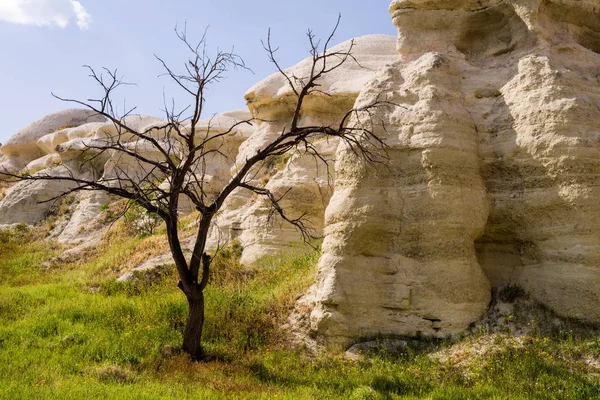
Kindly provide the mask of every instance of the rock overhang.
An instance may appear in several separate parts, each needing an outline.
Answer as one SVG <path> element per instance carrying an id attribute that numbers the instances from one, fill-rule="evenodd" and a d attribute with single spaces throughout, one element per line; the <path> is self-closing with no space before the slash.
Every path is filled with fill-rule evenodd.
<path id="1" fill-rule="evenodd" d="M 304 110 L 317 113 L 330 113 L 341 108 L 350 109 L 361 89 L 382 66 L 396 61 L 398 57 L 396 50 L 396 36 L 376 34 L 359 37 L 343 42 L 328 49 L 329 54 L 335 53 L 342 54 L 351 48 L 354 59 L 350 58 L 338 68 L 325 75 L 319 81 L 319 91 L 327 93 L 327 95 L 317 92 L 310 95 L 305 101 Z M 286 78 L 281 73 L 276 72 L 251 87 L 244 96 L 249 110 L 256 117 L 264 119 L 275 119 L 288 117 L 294 111 L 295 101 L 295 95 Z M 309 57 L 284 71 L 298 87 L 309 76 L 313 58 Z M 340 61 L 339 56 L 332 56 L 329 60 L 329 67 Z"/>

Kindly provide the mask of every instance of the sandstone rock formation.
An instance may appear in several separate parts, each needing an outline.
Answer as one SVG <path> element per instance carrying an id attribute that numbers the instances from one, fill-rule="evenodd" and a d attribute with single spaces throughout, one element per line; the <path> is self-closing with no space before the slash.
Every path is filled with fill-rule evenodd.
<path id="1" fill-rule="evenodd" d="M 324 158 L 320 159 L 301 152 L 279 159 L 269 165 L 262 165 L 255 178 L 267 183 L 265 187 L 278 196 L 286 194 L 282 202 L 288 215 L 293 219 L 305 213 L 307 222 L 316 236 L 322 236 L 324 211 L 332 193 L 334 174 L 333 161 L 338 142 L 325 140 L 314 144 Z M 331 48 L 330 52 L 344 52 L 353 42 L 353 52 L 357 62 L 350 60 L 323 78 L 320 89 L 329 95 L 310 95 L 303 108 L 301 124 L 327 125 L 338 124 L 346 112 L 352 108 L 360 90 L 378 69 L 396 59 L 395 37 L 383 35 L 369 35 L 345 42 Z M 275 253 L 302 241 L 302 236 L 294 227 L 275 218 L 270 218 L 271 205 L 265 197 L 251 196 L 249 201 L 247 191 L 240 190 L 230 198 L 217 222 L 220 229 L 212 234 L 226 240 L 239 239 L 244 247 L 242 262 L 251 263 L 266 255 Z M 278 136 L 291 122 L 295 104 L 295 94 L 282 74 L 274 73 L 248 90 L 245 96 L 248 107 L 256 121 L 257 126 L 253 134 L 240 147 L 235 168 L 240 165 L 258 149 Z M 306 59 L 285 71 L 288 75 L 301 79 L 308 77 L 312 60 Z"/>
<path id="2" fill-rule="evenodd" d="M 76 109 L 66 109 L 48 115 L 32 123 L 11 137 L 1 148 L 2 154 L 8 159 L 0 164 L 0 173 L 4 169 L 11 173 L 17 172 L 24 168 L 27 164 L 36 159 L 41 157 L 50 152 L 37 144 L 37 141 L 44 136 L 63 129 L 76 126 L 90 122 L 103 122 L 105 119 L 88 110 Z"/>
<path id="3" fill-rule="evenodd" d="M 58 243 L 75 244 L 82 244 L 93 245 L 97 244 L 100 240 L 104 231 L 103 229 L 98 230 L 96 226 L 95 221 L 101 212 L 103 205 L 107 205 L 110 201 L 110 196 L 103 192 L 82 192 L 77 194 L 77 200 L 72 214 L 66 224 L 61 230 L 57 237 Z"/>
<path id="4" fill-rule="evenodd" d="M 490 281 L 493 286 L 517 284 L 562 315 L 600 322 L 598 303 L 600 299 L 600 237 L 596 229 L 600 214 L 597 188 L 600 160 L 597 144 L 600 138 L 600 40 L 600 3 L 596 1 L 509 1 L 395 0 L 389 8 L 399 32 L 399 62 L 382 70 L 363 88 L 357 104 L 383 95 L 399 106 L 380 110 L 380 117 L 389 124 L 380 134 L 390 147 L 389 171 L 376 171 L 361 164 L 352 153 L 341 148 L 337 155 L 335 192 L 326 213 L 326 235 L 318 278 L 317 305 L 311 317 L 313 329 L 337 343 L 347 343 L 360 337 L 379 335 L 452 334 L 464 329 L 488 308 Z"/>
<path id="5" fill-rule="evenodd" d="M 481 235 L 487 218 L 488 206 L 483 182 L 479 174 L 477 131 L 460 97 L 461 77 L 444 58 L 435 54 L 428 54 L 406 65 L 396 64 L 381 72 L 363 91 L 358 102 L 370 102 L 382 93 L 392 102 L 403 106 L 380 111 L 383 118 L 391 124 L 377 132 L 388 143 L 389 169 L 376 170 L 363 166 L 351 151 L 340 151 L 336 165 L 336 185 L 334 195 L 327 210 L 327 227 L 319 278 L 321 289 L 318 294 L 321 307 L 313 312 L 315 327 L 333 340 L 382 334 L 457 333 L 485 311 L 490 298 L 490 287 L 476 259 L 474 240 Z"/>
<path id="6" fill-rule="evenodd" d="M 22 223 L 29 224 L 33 224 L 44 219 L 52 206 L 52 202 L 48 202 L 51 198 L 58 196 L 74 187 L 72 183 L 65 181 L 51 181 L 39 180 L 37 181 L 22 181 L 15 184 L 6 190 L 6 195 L 0 202 L 0 225 L 9 225 Z M 45 169 L 43 173 L 52 176 L 60 176 L 69 172 L 62 166 Z"/>
<path id="7" fill-rule="evenodd" d="M 0 174 L 4 172 L 14 174 L 22 171 L 31 174 L 43 174 L 51 176 L 59 176 L 69 172 L 85 176 L 93 176 L 89 171 L 78 167 L 72 168 L 62 165 L 64 161 L 52 146 L 54 137 L 56 144 L 67 139 L 64 131 L 83 124 L 104 123 L 104 118 L 88 110 L 76 109 L 68 109 L 50 114 L 34 122 L 11 137 L 1 148 L 4 158 L 0 166 Z M 47 201 L 74 187 L 72 183 L 64 181 L 36 181 L 34 182 L 21 182 L 14 185 L 6 191 L 6 195 L 0 202 L 0 225 L 23 223 L 33 224 L 43 219 L 53 204 Z"/>

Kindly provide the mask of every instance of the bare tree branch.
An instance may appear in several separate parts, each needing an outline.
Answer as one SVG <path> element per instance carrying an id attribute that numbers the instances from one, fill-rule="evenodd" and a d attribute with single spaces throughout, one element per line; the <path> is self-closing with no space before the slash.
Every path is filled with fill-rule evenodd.
<path id="1" fill-rule="evenodd" d="M 114 127 L 114 133 L 83 142 L 80 167 L 89 167 L 110 153 L 113 164 L 111 171 L 105 170 L 102 179 L 87 179 L 78 171 L 64 167 L 64 174 L 3 174 L 10 178 L 22 181 L 61 181 L 73 183 L 71 188 L 47 201 L 52 202 L 66 195 L 80 191 L 98 190 L 129 200 L 165 221 L 168 241 L 179 276 L 178 286 L 186 295 L 191 309 L 184 333 L 184 350 L 194 357 L 201 356 L 200 337 L 202 330 L 204 299 L 203 292 L 208 284 L 212 257 L 206 247 L 211 226 L 228 197 L 239 187 L 267 200 L 271 207 L 269 218 L 277 217 L 297 228 L 306 243 L 316 237 L 305 211 L 297 217 L 290 217 L 281 202 L 289 191 L 278 197 L 269 189 L 255 182 L 255 177 L 279 156 L 290 154 L 294 157 L 312 156 L 317 164 L 325 164 L 327 178 L 330 185 L 330 160 L 320 151 L 316 142 L 323 139 L 338 139 L 360 159 L 371 165 L 381 164 L 385 157 L 386 144 L 376 133 L 375 127 L 385 127 L 378 115 L 379 108 L 399 106 L 379 99 L 369 104 L 349 110 L 333 125 L 301 125 L 305 102 L 311 96 L 331 96 L 320 86 L 323 77 L 350 62 L 359 63 L 353 55 L 354 41 L 344 50 L 331 50 L 331 45 L 340 23 L 341 15 L 322 46 L 312 31 L 307 32 L 311 55 L 308 75 L 299 77 L 282 69 L 276 57 L 278 49 L 273 46 L 270 29 L 263 45 L 269 59 L 275 66 L 295 96 L 292 116 L 281 133 L 241 163 L 222 187 L 209 189 L 208 174 L 211 161 L 216 157 L 228 158 L 227 141 L 233 139 L 243 125 L 267 122 L 256 118 L 234 122 L 229 127 L 216 126 L 213 117 L 201 125 L 207 88 L 225 78 L 225 74 L 232 69 L 248 69 L 242 59 L 232 51 L 207 51 L 206 30 L 198 42 L 192 43 L 188 38 L 186 28 L 174 31 L 190 55 L 181 72 L 171 67 L 159 56 L 155 56 L 165 71 L 162 75 L 174 82 L 191 101 L 178 110 L 173 99 L 169 105 L 164 94 L 163 103 L 166 120 L 164 124 L 152 124 L 145 127 L 133 126 L 132 120 L 135 107 L 128 109 L 124 106 L 121 116 L 113 102 L 114 91 L 129 84 L 114 70 L 103 68 L 100 74 L 89 66 L 84 66 L 102 91 L 101 98 L 84 101 L 52 95 L 58 99 L 83 106 L 106 118 Z M 180 199 L 182 195 L 190 199 L 200 214 L 192 254 L 189 260 L 184 256 L 178 223 Z"/>

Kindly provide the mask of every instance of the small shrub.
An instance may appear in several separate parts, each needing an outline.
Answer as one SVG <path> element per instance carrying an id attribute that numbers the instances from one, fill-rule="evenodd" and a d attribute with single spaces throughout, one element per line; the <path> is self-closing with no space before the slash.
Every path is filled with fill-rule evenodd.
<path id="1" fill-rule="evenodd" d="M 187 304 L 183 301 L 174 301 L 165 303 L 161 308 L 161 313 L 167 322 L 174 330 L 179 331 L 183 330 L 187 317 Z"/>
<path id="2" fill-rule="evenodd" d="M 127 209 L 127 201 L 123 200 L 113 201 L 107 204 L 103 204 L 100 209 L 102 212 L 102 216 L 101 223 L 106 224 L 114 222 L 123 216 Z"/>
<path id="3" fill-rule="evenodd" d="M 29 226 L 25 224 L 20 224 L 8 229 L 0 229 L 0 244 L 24 244 L 28 243 L 33 240 L 31 230 Z"/>
<path id="4" fill-rule="evenodd" d="M 377 400 L 382 397 L 372 388 L 368 386 L 359 386 L 354 390 L 350 396 L 350 400 Z"/>
<path id="5" fill-rule="evenodd" d="M 286 153 L 282 155 L 276 156 L 270 159 L 269 166 L 270 167 L 277 171 L 283 169 L 288 163 L 291 158 L 291 154 Z"/>
<path id="6" fill-rule="evenodd" d="M 228 246 L 221 248 L 213 260 L 211 268 L 211 285 L 221 286 L 227 283 L 239 282 L 243 282 L 253 277 L 254 271 L 241 265 L 240 261 L 243 250 L 243 247 L 239 241 L 234 241 Z"/>
<path id="7" fill-rule="evenodd" d="M 520 298 L 525 296 L 525 292 L 523 288 L 515 284 L 510 284 L 500 289 L 498 293 L 498 298 L 502 301 L 506 303 L 514 303 L 516 299 Z"/>
<path id="8" fill-rule="evenodd" d="M 129 207 L 123 216 L 125 221 L 125 225 L 129 233 L 133 236 L 149 236 L 153 235 L 160 224 L 162 220 L 160 218 L 157 214 L 148 212 L 141 206 L 135 203 Z"/>
<path id="9" fill-rule="evenodd" d="M 73 210 L 73 206 L 76 201 L 76 196 L 73 194 L 62 197 L 55 202 L 54 202 L 49 210 L 46 215 L 48 217 L 53 217 L 57 218 L 62 217 L 68 217 L 72 214 Z"/>

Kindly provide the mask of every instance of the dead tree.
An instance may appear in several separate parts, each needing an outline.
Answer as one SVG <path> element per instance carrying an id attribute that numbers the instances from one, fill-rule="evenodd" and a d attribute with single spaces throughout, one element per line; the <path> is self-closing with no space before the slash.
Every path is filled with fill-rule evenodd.
<path id="1" fill-rule="evenodd" d="M 175 32 L 191 54 L 182 73 L 176 72 L 157 56 L 166 73 L 192 100 L 191 105 L 181 111 L 175 111 L 175 106 L 165 107 L 166 119 L 164 123 L 142 131 L 128 124 L 126 117 L 131 115 L 136 109 L 124 110 L 120 116 L 113 101 L 114 90 L 126 84 L 116 72 L 106 69 L 101 75 L 89 66 L 90 76 L 102 88 L 102 98 L 83 101 L 54 96 L 61 100 L 81 105 L 98 113 L 114 124 L 117 133 L 88 141 L 82 156 L 85 164 L 101 159 L 107 153 L 128 158 L 140 167 L 133 173 L 124 168 L 117 168 L 113 175 L 99 180 L 83 179 L 73 171 L 56 177 L 45 173 L 13 175 L 14 180 L 55 180 L 70 181 L 74 187 L 60 196 L 79 191 L 102 191 L 135 203 L 164 220 L 170 249 L 179 277 L 178 286 L 185 295 L 189 305 L 188 317 L 183 334 L 183 350 L 196 360 L 202 357 L 201 339 L 204 320 L 204 291 L 209 282 L 210 268 L 213 257 L 206 248 L 211 224 L 227 198 L 237 189 L 247 190 L 269 200 L 275 214 L 297 228 L 306 239 L 312 236 L 302 217 L 290 219 L 280 204 L 281 199 L 252 179 L 253 171 L 261 163 L 290 152 L 297 151 L 323 159 L 312 143 L 323 137 L 338 138 L 366 162 L 377 162 L 384 144 L 373 132 L 372 125 L 348 122 L 370 120 L 378 107 L 387 103 L 378 101 L 363 107 L 348 111 L 335 126 L 302 126 L 301 121 L 304 101 L 311 95 L 328 95 L 319 90 L 319 80 L 347 62 L 357 62 L 353 55 L 353 44 L 343 51 L 330 51 L 331 44 L 340 19 L 322 47 L 311 31 L 308 32 L 312 62 L 309 75 L 304 77 L 291 76 L 282 69 L 276 59 L 276 48 L 272 47 L 270 34 L 264 46 L 270 60 L 285 78 L 295 97 L 294 113 L 289 124 L 280 135 L 260 149 L 239 166 L 226 185 L 216 194 L 208 194 L 205 185 L 204 166 L 214 153 L 219 153 L 220 146 L 240 124 L 254 124 L 255 120 L 240 121 L 227 129 L 213 134 L 198 130 L 198 123 L 202 118 L 207 88 L 224 78 L 224 73 L 233 68 L 246 68 L 242 59 L 234 53 L 218 51 L 214 56 L 207 51 L 205 36 L 195 45 L 188 40 L 185 30 Z M 187 259 L 184 253 L 179 228 L 179 205 L 181 196 L 187 196 L 200 214 L 191 258 Z M 166 180 L 168 185 L 160 184 Z"/>

